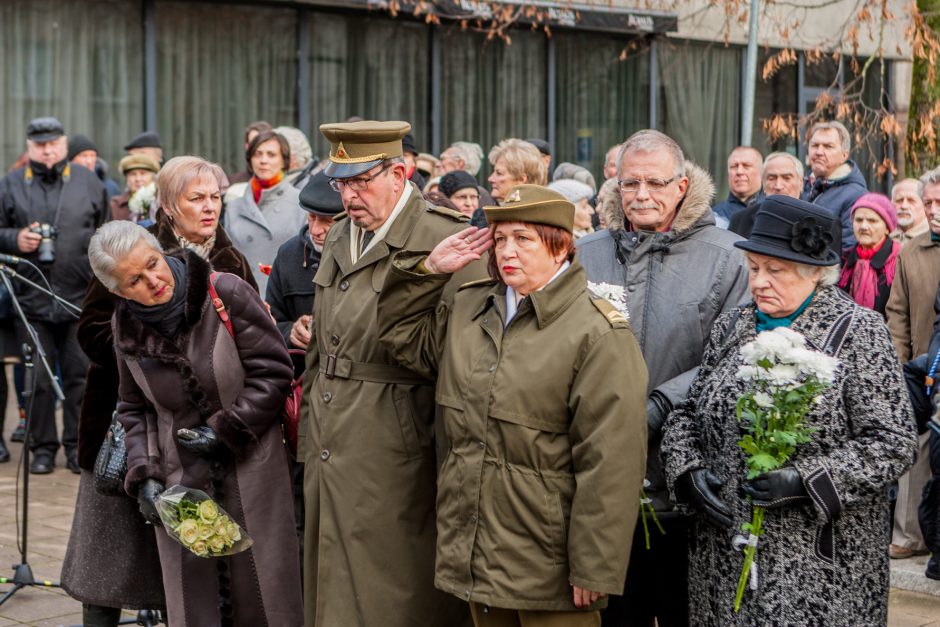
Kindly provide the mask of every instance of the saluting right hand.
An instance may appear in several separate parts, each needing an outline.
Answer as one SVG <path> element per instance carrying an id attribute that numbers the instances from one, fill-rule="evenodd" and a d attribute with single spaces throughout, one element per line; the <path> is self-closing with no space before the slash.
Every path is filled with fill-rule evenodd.
<path id="1" fill-rule="evenodd" d="M 433 274 L 445 274 L 457 272 L 476 260 L 480 259 L 483 253 L 493 245 L 493 238 L 489 228 L 469 227 L 441 241 L 424 261 L 424 267 Z"/>

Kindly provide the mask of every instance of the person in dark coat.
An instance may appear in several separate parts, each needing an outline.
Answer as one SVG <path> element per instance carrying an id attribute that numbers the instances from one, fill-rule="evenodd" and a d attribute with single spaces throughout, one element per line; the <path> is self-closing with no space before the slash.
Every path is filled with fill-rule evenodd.
<path id="1" fill-rule="evenodd" d="M 82 305 L 82 316 L 78 324 L 78 341 L 89 359 L 86 390 L 81 407 L 78 438 L 78 464 L 82 468 L 74 516 L 61 576 L 62 586 L 72 597 L 82 602 L 84 623 L 107 627 L 118 624 L 121 609 L 163 609 L 165 605 L 160 565 L 153 528 L 139 515 L 136 502 L 130 498 L 101 495 L 95 490 L 93 472 L 96 456 L 105 436 L 118 400 L 119 375 L 113 348 L 112 318 L 117 298 L 97 279 L 92 279 Z M 254 286 L 252 274 L 243 255 L 235 249 L 216 217 L 211 247 L 204 247 L 205 240 L 193 226 L 200 214 L 182 214 L 171 220 L 165 211 L 158 212 L 155 224 L 147 228 L 165 250 L 187 247 L 197 249 L 217 271 L 233 274 Z M 170 160 L 158 183 L 169 206 L 179 206 L 183 196 L 190 188 L 190 184 L 170 185 L 184 172 L 197 182 L 209 176 L 219 187 L 223 171 L 202 160 L 190 157 Z M 102 533 L 122 539 L 121 551 L 117 552 L 98 541 Z M 153 160 L 143 154 L 128 158 Z"/>
<path id="2" fill-rule="evenodd" d="M 731 221 L 736 215 L 746 209 L 753 202 L 761 199 L 761 179 L 762 155 L 757 149 L 749 146 L 737 146 L 729 155 L 727 165 L 729 192 L 728 197 L 712 207 L 712 211 L 715 215 L 716 225 L 722 228 L 728 228 Z"/>
<path id="3" fill-rule="evenodd" d="M 926 427 L 928 435 L 927 457 L 931 475 L 923 489 L 923 496 L 918 507 L 918 522 L 924 539 L 924 543 L 931 554 L 925 570 L 925 577 L 940 581 L 940 412 L 937 408 L 940 404 L 940 390 L 935 384 L 927 391 L 932 394 L 928 411 L 932 413 Z M 920 361 L 924 367 L 918 374 L 929 374 L 928 369 L 936 370 L 936 364 L 940 363 L 940 289 L 935 296 L 935 309 L 938 313 L 928 352 L 914 361 Z M 925 378 L 920 378 L 918 382 L 923 384 Z M 918 422 L 921 431 L 925 427 Z"/>
<path id="4" fill-rule="evenodd" d="M 298 550 L 291 517 L 293 507 L 288 476 L 287 455 L 278 416 L 294 371 L 284 343 L 254 287 L 232 274 L 213 273 L 211 266 L 191 249 L 165 255 L 154 236 L 130 221 L 114 221 L 100 228 L 89 244 L 89 258 L 97 278 L 119 297 L 113 318 L 114 346 L 120 376 L 118 418 L 126 430 L 127 472 L 124 483 L 126 492 L 137 499 L 142 517 L 157 526 L 163 525 L 155 504 L 167 487 L 178 485 L 205 492 L 252 538 L 251 547 L 230 556 L 204 559 L 196 542 L 190 551 L 160 528 L 155 531 L 167 602 L 167 624 L 180 627 L 281 625 L 295 627 L 303 623 L 299 560 L 284 559 Z M 221 208 L 221 192 L 216 193 L 212 203 Z"/>
<path id="5" fill-rule="evenodd" d="M 850 300 L 834 286 L 839 257 L 827 248 L 829 212 L 800 200 L 771 195 L 760 208 L 752 238 L 734 244 L 747 252 L 749 287 L 755 302 L 719 315 L 708 336 L 702 362 L 686 400 L 669 415 L 663 431 L 662 456 L 670 491 L 684 509 L 697 513 L 690 531 L 689 554 L 690 625 L 702 626 L 828 625 L 873 627 L 887 624 L 889 577 L 887 534 L 890 525 L 886 487 L 912 465 L 916 449 L 914 419 L 897 357 L 882 317 Z M 782 327 L 801 335 L 811 350 L 837 359 L 833 383 L 820 392 L 804 420 L 813 431 L 807 442 L 798 444 L 784 466 L 747 480 L 746 454 L 739 445 L 743 429 L 736 416 L 736 404 L 749 385 L 740 378 L 741 349 L 763 331 Z M 734 538 L 751 519 L 754 506 L 765 507 L 763 530 L 757 542 L 755 587 L 745 590 L 739 613 L 734 611 L 735 592 L 745 559 Z"/>
<path id="6" fill-rule="evenodd" d="M 416 161 L 419 151 L 414 135 L 409 133 L 402 139 L 403 153 L 403 157 L 407 170 L 408 180 L 412 182 L 417 186 L 419 190 L 424 190 L 428 182 L 428 178 L 417 170 L 417 165 Z"/>
<path id="7" fill-rule="evenodd" d="M 299 233 L 280 246 L 274 261 L 267 285 L 265 299 L 281 333 L 289 347 L 306 349 L 310 339 L 310 324 L 313 307 L 315 287 L 313 279 L 318 269 L 325 239 L 336 215 L 344 210 L 340 194 L 331 188 L 329 178 L 322 171 L 313 175 L 299 196 L 300 207 L 307 212 L 307 224 L 302 227 Z"/>
<path id="8" fill-rule="evenodd" d="M 812 172 L 805 180 L 802 198 L 828 209 L 841 224 L 843 252 L 855 246 L 856 242 L 852 226 L 851 209 L 854 203 L 860 196 L 868 191 L 866 182 L 856 164 L 849 157 L 851 146 L 851 137 L 845 126 L 836 121 L 818 123 L 813 126 L 809 136 L 809 161 Z"/>
<path id="9" fill-rule="evenodd" d="M 106 192 L 95 174 L 84 167 L 72 166 L 67 159 L 67 139 L 62 124 L 53 117 L 33 119 L 27 127 L 28 164 L 6 176 L 0 184 L 0 252 L 21 256 L 37 265 L 41 271 L 21 263 L 17 269 L 23 277 L 41 285 L 48 282 L 53 293 L 76 306 L 80 304 L 92 277 L 86 254 L 88 242 L 96 228 L 109 217 Z M 85 384 L 86 359 L 78 344 L 76 315 L 46 295 L 22 282 L 14 281 L 14 288 L 24 313 L 36 332 L 52 368 L 60 370 L 63 392 L 63 426 L 61 443 L 65 448 L 67 467 L 76 474 L 79 470 L 76 458 L 78 413 Z M 51 383 L 41 366 L 37 364 L 36 388 L 32 403 L 30 446 L 34 456 L 29 471 L 38 474 L 52 473 L 55 465 L 54 459 L 60 444 L 55 421 L 55 398 Z M 27 337 L 25 329 L 18 323 L 16 332 L 22 341 Z M 45 225 L 45 236 L 33 230 Z"/>
<path id="10" fill-rule="evenodd" d="M 884 317 L 887 303 L 894 280 L 898 257 L 902 245 L 889 237 L 897 226 L 897 213 L 891 201 L 884 194 L 866 193 L 855 202 L 851 211 L 854 233 L 858 244 L 844 255 L 843 266 L 838 286 L 847 292 L 858 304 L 876 311 Z"/>
<path id="11" fill-rule="evenodd" d="M 98 150 L 94 142 L 85 135 L 78 134 L 69 138 L 68 159 L 70 163 L 83 166 L 95 173 L 106 190 L 109 200 L 120 193 L 117 183 L 108 177 L 108 165 L 98 156 Z"/>

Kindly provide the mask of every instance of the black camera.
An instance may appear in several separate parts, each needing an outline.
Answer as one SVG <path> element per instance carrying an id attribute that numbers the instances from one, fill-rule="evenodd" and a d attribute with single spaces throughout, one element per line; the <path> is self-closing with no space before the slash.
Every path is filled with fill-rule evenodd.
<path id="1" fill-rule="evenodd" d="M 47 223 L 42 223 L 35 227 L 30 228 L 30 232 L 35 233 L 40 235 L 42 239 L 38 248 L 38 258 L 39 262 L 52 264 L 55 260 L 55 240 L 59 232 L 56 227 Z"/>

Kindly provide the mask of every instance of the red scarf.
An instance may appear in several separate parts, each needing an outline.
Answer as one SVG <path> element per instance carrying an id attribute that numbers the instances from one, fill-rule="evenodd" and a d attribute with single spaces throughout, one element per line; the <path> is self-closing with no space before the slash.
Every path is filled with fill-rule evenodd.
<path id="1" fill-rule="evenodd" d="M 871 260 L 881 249 L 885 245 L 890 245 L 892 248 L 883 270 L 888 286 L 892 285 L 895 273 L 897 258 L 900 251 L 900 244 L 887 237 L 877 249 L 865 249 L 858 245 L 856 247 L 857 260 L 854 266 L 846 265 L 842 270 L 838 286 L 844 289 L 848 286 L 848 291 L 855 302 L 864 307 L 872 309 L 878 292 L 878 271 L 871 266 Z"/>
<path id="2" fill-rule="evenodd" d="M 254 199 L 256 203 L 260 202 L 261 195 L 263 190 L 269 189 L 279 184 L 284 178 L 284 172 L 280 170 L 277 174 L 267 181 L 258 179 L 256 176 L 251 176 L 250 183 Z"/>

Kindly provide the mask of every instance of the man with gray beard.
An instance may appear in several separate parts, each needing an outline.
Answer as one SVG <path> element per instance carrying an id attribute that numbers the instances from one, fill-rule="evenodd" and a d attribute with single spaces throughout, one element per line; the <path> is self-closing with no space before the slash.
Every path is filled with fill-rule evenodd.
<path id="1" fill-rule="evenodd" d="M 922 187 L 919 180 L 912 178 L 906 178 L 893 186 L 891 195 L 892 203 L 897 212 L 898 227 L 889 236 L 903 245 L 915 237 L 930 230 L 924 205 L 921 197 Z"/>
<path id="2" fill-rule="evenodd" d="M 650 548 L 646 549 L 642 521 L 637 524 L 623 596 L 612 596 L 602 618 L 604 626 L 683 627 L 688 624 L 687 579 L 689 521 L 674 510 L 666 485 L 659 454 L 663 423 L 673 406 L 684 400 L 702 359 L 705 342 L 716 316 L 748 299 L 747 272 L 743 255 L 732 244 L 742 238 L 717 226 L 710 205 L 716 189 L 708 173 L 684 158 L 676 141 L 653 129 L 635 133 L 621 146 L 617 160 L 619 203 L 606 216 L 607 229 L 586 236 L 577 241 L 578 257 L 588 274 L 588 288 L 617 306 L 628 319 L 639 343 L 649 372 L 647 494 L 666 535 L 660 535 L 650 519 L 646 522 L 650 527 Z M 702 499 L 691 504 L 700 514 L 700 523 L 724 524 L 719 512 L 729 511 L 718 495 L 720 483 L 712 477 L 696 486 Z"/>

